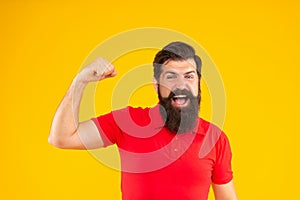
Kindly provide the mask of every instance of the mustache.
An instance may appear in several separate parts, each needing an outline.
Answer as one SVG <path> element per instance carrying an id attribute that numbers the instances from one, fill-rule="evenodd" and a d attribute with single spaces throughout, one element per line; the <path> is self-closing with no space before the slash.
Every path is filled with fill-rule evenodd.
<path id="1" fill-rule="evenodd" d="M 169 96 L 166 98 L 170 100 L 172 99 L 176 96 L 181 95 L 185 95 L 187 99 L 188 98 L 191 98 L 189 99 L 194 98 L 196 97 L 192 94 L 192 92 L 186 89 L 180 90 L 181 89 L 177 89 L 175 90 L 170 92 Z"/>

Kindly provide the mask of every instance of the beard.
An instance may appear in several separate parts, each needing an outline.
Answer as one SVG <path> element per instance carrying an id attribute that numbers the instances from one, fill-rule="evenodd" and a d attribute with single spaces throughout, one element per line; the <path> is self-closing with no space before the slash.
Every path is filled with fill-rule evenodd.
<path id="1" fill-rule="evenodd" d="M 200 93 L 200 87 L 198 92 L 198 96 L 194 96 L 191 92 L 185 89 L 181 90 L 177 89 L 171 92 L 170 93 L 168 97 L 164 98 L 161 96 L 159 88 L 161 86 L 158 86 L 158 95 L 160 102 L 160 112 L 164 121 L 165 121 L 165 127 L 169 129 L 172 132 L 176 134 L 179 133 L 184 133 L 192 131 L 196 126 L 198 121 L 198 117 L 200 105 L 201 98 Z M 189 101 L 187 106 L 183 107 L 176 107 L 172 105 L 172 100 L 173 102 L 175 95 L 184 95 L 186 96 L 185 101 Z"/>

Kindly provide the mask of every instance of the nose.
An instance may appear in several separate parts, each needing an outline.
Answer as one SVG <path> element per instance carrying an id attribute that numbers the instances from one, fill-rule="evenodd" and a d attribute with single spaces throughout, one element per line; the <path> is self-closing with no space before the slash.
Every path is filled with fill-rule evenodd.
<path id="1" fill-rule="evenodd" d="M 184 90 L 182 89 L 187 89 L 186 79 L 185 81 L 184 77 L 178 77 L 176 83 L 175 88 L 177 89 Z"/>

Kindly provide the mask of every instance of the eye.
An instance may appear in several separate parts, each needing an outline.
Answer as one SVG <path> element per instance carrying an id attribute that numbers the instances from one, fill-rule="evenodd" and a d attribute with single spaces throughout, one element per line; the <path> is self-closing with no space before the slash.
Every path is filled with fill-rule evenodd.
<path id="1" fill-rule="evenodd" d="M 170 74 L 172 75 L 167 75 L 166 78 L 168 80 L 172 80 L 177 78 L 178 77 L 174 74 Z"/>
<path id="2" fill-rule="evenodd" d="M 192 75 L 186 75 L 185 78 L 189 80 L 193 80 L 194 78 L 194 76 Z"/>

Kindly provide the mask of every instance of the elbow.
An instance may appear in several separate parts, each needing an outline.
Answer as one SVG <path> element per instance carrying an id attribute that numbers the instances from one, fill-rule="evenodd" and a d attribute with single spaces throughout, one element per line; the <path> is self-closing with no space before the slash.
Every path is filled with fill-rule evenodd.
<path id="1" fill-rule="evenodd" d="M 52 133 L 51 132 L 48 138 L 48 143 L 55 147 L 62 149 L 65 149 L 66 147 L 66 143 L 63 139 L 56 136 Z"/>

